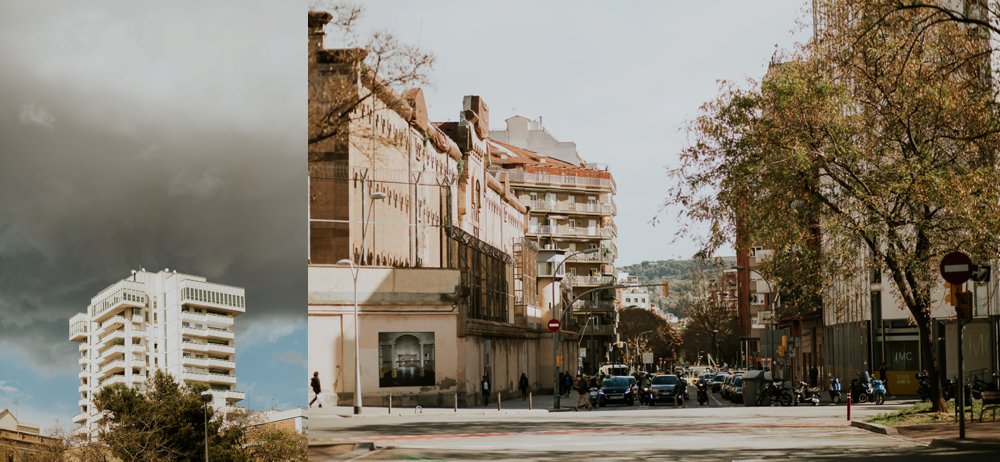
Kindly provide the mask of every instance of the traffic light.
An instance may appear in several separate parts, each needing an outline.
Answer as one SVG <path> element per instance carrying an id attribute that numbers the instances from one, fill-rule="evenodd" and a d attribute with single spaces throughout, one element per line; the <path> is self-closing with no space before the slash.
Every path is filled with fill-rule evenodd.
<path id="1" fill-rule="evenodd" d="M 669 297 L 670 292 L 669 285 L 669 281 L 665 280 L 663 281 L 662 282 L 662 289 L 663 297 Z"/>
<path id="2" fill-rule="evenodd" d="M 958 319 L 966 323 L 970 322 L 972 319 L 972 292 L 959 292 L 957 296 L 956 312 Z"/>
<path id="3" fill-rule="evenodd" d="M 978 265 L 975 270 L 973 270 L 971 278 L 974 282 L 981 283 L 989 282 L 990 278 L 991 270 L 991 265 Z"/>
<path id="4" fill-rule="evenodd" d="M 945 281 L 946 294 L 944 300 L 945 302 L 957 307 L 958 303 L 958 295 L 961 289 L 961 284 L 953 284 Z"/>

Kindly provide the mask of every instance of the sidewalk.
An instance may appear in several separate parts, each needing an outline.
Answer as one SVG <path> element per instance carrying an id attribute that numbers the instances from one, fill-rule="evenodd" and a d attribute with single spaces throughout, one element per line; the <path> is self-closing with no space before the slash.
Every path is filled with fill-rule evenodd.
<path id="1" fill-rule="evenodd" d="M 499 411 L 495 400 L 485 407 L 461 407 L 456 410 L 452 407 L 442 408 L 414 408 L 413 406 L 403 407 L 394 406 L 391 413 L 387 407 L 363 406 L 361 414 L 355 416 L 352 406 L 329 406 L 321 408 L 314 406 L 308 410 L 310 419 L 321 418 L 354 418 L 421 415 L 494 415 L 547 413 L 553 411 L 553 398 L 551 394 L 537 396 L 532 396 L 531 405 L 532 409 L 529 409 L 529 401 L 518 398 L 501 401 Z M 560 401 L 561 411 L 571 411 L 576 402 L 576 392 L 567 397 L 562 397 Z"/>
<path id="2" fill-rule="evenodd" d="M 966 440 L 959 440 L 959 427 L 957 423 L 949 424 L 929 424 L 904 426 L 896 427 L 900 435 L 935 447 L 939 446 L 960 448 L 979 447 L 995 448 L 1000 451 L 1000 421 L 993 422 L 987 421 L 982 422 L 966 423 Z"/>

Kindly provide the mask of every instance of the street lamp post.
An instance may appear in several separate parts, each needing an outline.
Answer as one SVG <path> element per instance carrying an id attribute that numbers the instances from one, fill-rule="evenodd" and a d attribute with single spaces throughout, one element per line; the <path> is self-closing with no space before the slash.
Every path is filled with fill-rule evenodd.
<path id="1" fill-rule="evenodd" d="M 205 457 L 205 461 L 208 462 L 209 461 L 208 448 L 208 428 L 207 411 L 208 405 L 213 399 L 213 395 L 208 391 L 203 391 L 200 395 L 202 401 L 204 406 L 204 435 Z"/>
<path id="2" fill-rule="evenodd" d="M 345 266 L 350 266 L 353 280 L 353 299 L 354 309 L 353 314 L 355 334 L 354 342 L 355 352 L 355 388 L 353 408 L 353 413 L 356 415 L 361 414 L 363 405 L 361 397 L 362 391 L 360 369 L 360 349 L 359 345 L 360 339 L 359 310 L 357 295 L 357 282 L 360 269 L 360 265 L 355 263 L 352 259 L 342 259 L 337 262 L 338 265 Z M 370 194 L 369 219 L 362 222 L 361 248 L 360 257 L 363 261 L 365 257 L 365 249 L 367 225 L 371 222 L 370 217 L 374 209 L 373 205 L 375 200 L 381 200 L 387 197 L 384 192 L 374 192 Z"/>
<path id="3" fill-rule="evenodd" d="M 553 366 L 553 409 L 560 409 L 560 392 L 559 388 L 560 380 L 560 369 L 558 363 L 559 339 L 559 329 L 553 332 L 552 340 Z M 598 246 L 587 250 L 573 252 L 565 256 L 560 263 L 553 268 L 552 275 L 552 293 L 551 306 L 553 319 L 561 319 L 560 313 L 558 312 L 556 302 L 556 288 L 555 286 L 556 276 L 560 267 L 564 265 L 571 257 L 580 254 L 592 254 L 601 250 Z"/>

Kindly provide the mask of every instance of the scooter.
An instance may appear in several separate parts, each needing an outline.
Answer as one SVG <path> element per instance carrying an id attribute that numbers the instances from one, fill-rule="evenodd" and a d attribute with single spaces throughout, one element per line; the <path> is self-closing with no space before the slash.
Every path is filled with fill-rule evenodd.
<path id="1" fill-rule="evenodd" d="M 703 405 L 707 404 L 709 400 L 708 393 L 707 389 L 708 387 L 706 383 L 700 380 L 697 385 L 697 397 L 699 405 Z"/>
<path id="2" fill-rule="evenodd" d="M 877 405 L 881 405 L 885 403 L 886 389 L 882 380 L 873 380 L 873 386 L 875 395 L 875 399 L 874 401 Z"/>
<path id="3" fill-rule="evenodd" d="M 830 381 L 831 385 L 829 391 L 831 402 L 838 405 L 842 398 L 841 390 L 841 386 L 839 378 L 835 378 Z"/>
<path id="4" fill-rule="evenodd" d="M 819 404 L 820 399 L 819 395 L 818 388 L 814 387 L 809 387 L 807 383 L 800 381 L 799 387 L 795 391 L 795 400 L 794 404 L 796 405 L 800 402 L 806 403 L 807 402 L 811 403 L 815 406 Z"/>

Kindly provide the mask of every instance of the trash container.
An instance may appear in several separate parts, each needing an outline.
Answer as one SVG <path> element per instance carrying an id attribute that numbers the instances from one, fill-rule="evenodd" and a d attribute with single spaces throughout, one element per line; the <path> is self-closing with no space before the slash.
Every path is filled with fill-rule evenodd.
<path id="1" fill-rule="evenodd" d="M 743 374 L 742 378 L 743 394 L 743 406 L 756 406 L 758 394 L 765 388 L 765 386 L 774 380 L 770 371 L 756 370 L 749 370 Z"/>

